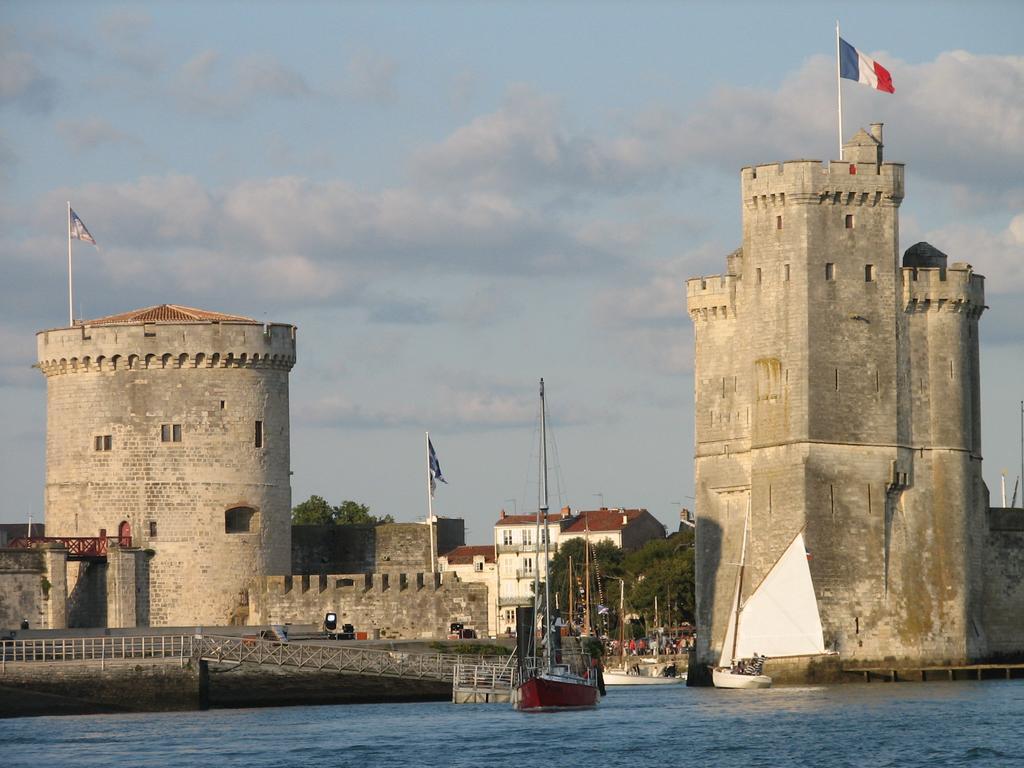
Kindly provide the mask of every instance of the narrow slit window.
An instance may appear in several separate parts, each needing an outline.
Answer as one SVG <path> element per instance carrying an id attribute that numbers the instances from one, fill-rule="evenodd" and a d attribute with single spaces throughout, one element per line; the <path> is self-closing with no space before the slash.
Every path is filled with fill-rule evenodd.
<path id="1" fill-rule="evenodd" d="M 786 263 L 783 267 L 783 278 L 785 282 L 790 281 L 790 265 Z"/>
<path id="2" fill-rule="evenodd" d="M 835 278 L 835 263 L 825 263 L 825 279 L 828 281 L 833 281 Z"/>
<path id="3" fill-rule="evenodd" d="M 845 214 L 845 229 L 854 229 L 854 214 Z"/>
<path id="4" fill-rule="evenodd" d="M 776 229 L 779 230 L 783 229 L 783 218 L 781 215 L 777 216 L 776 217 Z"/>
<path id="5" fill-rule="evenodd" d="M 149 538 L 157 538 L 157 521 L 149 521 L 148 525 L 149 533 Z"/>
<path id="6" fill-rule="evenodd" d="M 182 436 L 182 428 L 180 424 L 172 424 L 172 442 L 181 442 Z"/>
<path id="7" fill-rule="evenodd" d="M 255 423 L 255 448 L 262 448 L 264 444 L 264 440 L 263 421 L 257 420 Z"/>
<path id="8" fill-rule="evenodd" d="M 835 382 L 835 390 L 838 391 L 839 389 L 838 368 L 836 368 L 835 370 L 834 368 Z"/>
<path id="9" fill-rule="evenodd" d="M 864 276 L 865 282 L 874 282 L 875 278 L 875 266 L 872 264 L 866 264 L 864 270 Z"/>
<path id="10" fill-rule="evenodd" d="M 756 279 L 756 284 L 760 285 L 762 281 L 762 269 L 760 268 L 756 268 L 756 273 L 755 271 Z"/>

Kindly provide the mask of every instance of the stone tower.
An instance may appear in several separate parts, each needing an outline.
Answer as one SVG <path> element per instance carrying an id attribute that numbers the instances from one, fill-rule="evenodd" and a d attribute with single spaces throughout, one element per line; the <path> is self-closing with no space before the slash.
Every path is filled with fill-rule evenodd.
<path id="1" fill-rule="evenodd" d="M 743 598 L 749 595 L 799 531 L 803 529 L 827 648 L 838 651 L 843 660 L 961 661 L 984 653 L 984 637 L 977 617 L 987 496 L 981 477 L 977 320 L 984 309 L 983 278 L 924 243 L 911 247 L 899 264 L 898 210 L 904 195 L 904 165 L 883 162 L 882 126 L 876 123 L 844 145 L 842 162 L 794 161 L 742 169 L 743 245 L 727 257 L 727 274 L 687 281 L 688 310 L 695 327 L 698 660 L 703 664 L 718 662 L 734 588 L 747 504 L 752 512 Z"/>
<path id="2" fill-rule="evenodd" d="M 190 626 L 243 620 L 249 583 L 254 577 L 290 572 L 290 471 L 288 374 L 296 360 L 296 327 L 171 305 L 162 305 L 37 333 L 38 365 L 47 380 L 47 421 L 45 506 L 47 534 L 57 536 L 131 536 L 131 547 L 141 551 L 136 570 L 136 620 L 139 625 Z M 71 626 L 89 621 L 88 617 L 75 617 L 75 607 L 91 589 L 88 569 L 69 562 L 68 586 Z"/>

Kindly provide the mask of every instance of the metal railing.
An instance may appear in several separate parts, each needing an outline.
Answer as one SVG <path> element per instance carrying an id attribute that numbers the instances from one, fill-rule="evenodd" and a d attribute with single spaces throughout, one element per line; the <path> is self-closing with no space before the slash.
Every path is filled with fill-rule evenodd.
<path id="1" fill-rule="evenodd" d="M 483 662 L 459 662 L 455 665 L 453 675 L 453 686 L 457 689 L 468 689 L 507 690 L 512 688 L 516 667 L 516 657 L 514 652 L 500 664 L 489 661 Z"/>
<path id="2" fill-rule="evenodd" d="M 80 638 L 5 640 L 0 643 L 0 663 L 18 662 L 111 661 L 115 660 L 168 658 L 187 659 L 193 655 L 193 637 L 185 635 L 160 635 L 155 636 L 121 637 L 84 637 Z"/>
<path id="3" fill-rule="evenodd" d="M 452 681 L 456 665 L 477 662 L 485 663 L 503 663 L 506 657 L 480 657 L 450 654 L 428 654 L 358 647 L 299 643 L 280 644 L 276 642 L 233 637 L 203 636 L 194 639 L 195 654 L 202 660 L 231 663 L 247 663 L 317 669 L 368 675 Z"/>
<path id="4" fill-rule="evenodd" d="M 452 681 L 457 667 L 467 668 L 474 665 L 501 667 L 510 663 L 508 657 L 416 653 L 354 646 L 305 643 L 286 643 L 252 638 L 205 635 L 160 635 L 156 636 L 9 640 L 0 641 L 0 665 L 15 662 L 40 663 L 44 662 L 109 661 L 155 659 L 179 659 L 182 663 L 191 658 L 223 663 L 267 665 L 324 670 L 368 675 Z"/>

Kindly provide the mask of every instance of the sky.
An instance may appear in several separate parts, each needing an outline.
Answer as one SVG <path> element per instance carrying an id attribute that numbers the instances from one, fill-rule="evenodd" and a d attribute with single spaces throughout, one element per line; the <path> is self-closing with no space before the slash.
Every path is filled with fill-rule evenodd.
<path id="1" fill-rule="evenodd" d="M 1000 470 L 1020 473 L 1020 405 L 1024 392 L 1024 3 L 378 2 L 0 2 L 0 414 L 8 436 L 0 445 L 3 522 L 43 519 L 45 381 L 33 365 L 36 331 L 67 324 L 66 201 L 70 201 L 100 246 L 75 246 L 75 317 L 92 318 L 161 303 L 174 303 L 298 325 L 298 362 L 291 375 L 293 499 L 357 500 L 400 521 L 422 520 L 427 511 L 424 433 L 429 430 L 448 483 L 437 492 L 435 512 L 466 519 L 469 543 L 487 543 L 500 510 L 523 513 L 537 508 L 537 380 L 545 377 L 554 439 L 551 505 L 645 507 L 674 531 L 681 506 L 693 506 L 693 330 L 685 310 L 685 279 L 724 272 L 724 256 L 740 244 L 739 169 L 746 165 L 801 158 L 836 159 L 835 22 L 841 20 L 844 39 L 888 67 L 896 87 L 894 96 L 844 81 L 844 134 L 884 121 L 886 160 L 906 163 L 906 196 L 900 212 L 900 251 L 923 239 L 986 276 L 987 310 L 981 321 L 984 475 L 997 505 Z"/>

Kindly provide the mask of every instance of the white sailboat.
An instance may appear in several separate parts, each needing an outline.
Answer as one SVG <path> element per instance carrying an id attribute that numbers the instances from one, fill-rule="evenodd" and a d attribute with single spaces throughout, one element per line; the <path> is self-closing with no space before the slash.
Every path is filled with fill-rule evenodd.
<path id="1" fill-rule="evenodd" d="M 719 665 L 712 669 L 714 686 L 721 688 L 768 688 L 773 680 L 761 672 L 765 659 L 825 654 L 822 628 L 808 562 L 802 529 L 741 608 L 740 601 L 750 514 L 748 502 L 735 594 Z"/>

